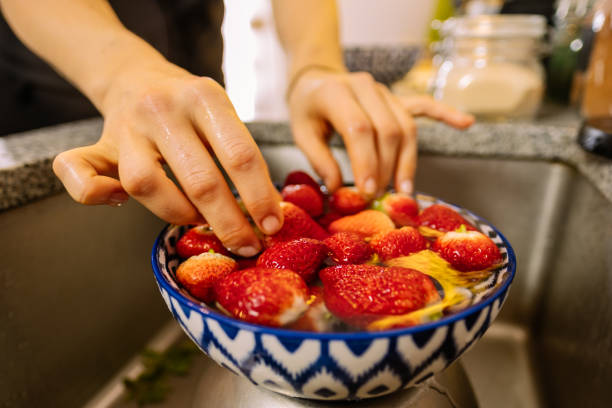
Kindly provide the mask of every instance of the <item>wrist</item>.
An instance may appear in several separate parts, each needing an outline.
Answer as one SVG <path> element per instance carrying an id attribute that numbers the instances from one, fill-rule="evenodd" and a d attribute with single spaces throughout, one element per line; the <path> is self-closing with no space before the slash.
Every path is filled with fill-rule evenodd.
<path id="1" fill-rule="evenodd" d="M 302 67 L 296 71 L 292 73 L 292 76 L 288 80 L 288 84 L 285 93 L 285 100 L 289 101 L 290 97 L 298 83 L 303 77 L 314 71 L 318 71 L 332 73 L 341 73 L 347 71 L 345 67 L 340 67 L 332 65 L 316 64 L 309 64 Z"/>
<path id="2" fill-rule="evenodd" d="M 144 79 L 144 72 L 161 71 L 163 67 L 171 65 L 165 58 L 146 42 L 126 30 L 126 34 L 109 42 L 108 47 L 101 51 L 104 63 L 99 65 L 95 71 L 88 73 L 88 77 L 83 80 L 83 91 L 103 115 L 108 111 L 109 107 L 116 103 L 116 96 L 121 89 L 133 88 Z"/>
<path id="3" fill-rule="evenodd" d="M 288 81 L 291 82 L 292 79 L 311 68 L 308 67 L 324 67 L 326 70 L 338 72 L 347 72 L 347 68 L 344 64 L 341 52 L 338 48 L 338 50 L 332 50 L 313 52 L 302 52 L 293 56 L 290 55 L 290 59 L 289 68 L 287 72 Z"/>

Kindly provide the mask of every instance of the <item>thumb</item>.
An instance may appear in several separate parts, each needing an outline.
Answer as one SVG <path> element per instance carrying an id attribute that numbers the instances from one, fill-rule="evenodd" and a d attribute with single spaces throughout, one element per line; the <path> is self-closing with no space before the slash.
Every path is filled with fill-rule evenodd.
<path id="1" fill-rule="evenodd" d="M 117 206 L 128 200 L 129 196 L 122 187 L 118 179 L 112 177 L 117 175 L 117 164 L 115 158 L 99 144 L 77 148 L 58 154 L 53 163 L 54 172 L 63 184 L 72 198 L 79 203 L 90 205 L 106 204 Z"/>

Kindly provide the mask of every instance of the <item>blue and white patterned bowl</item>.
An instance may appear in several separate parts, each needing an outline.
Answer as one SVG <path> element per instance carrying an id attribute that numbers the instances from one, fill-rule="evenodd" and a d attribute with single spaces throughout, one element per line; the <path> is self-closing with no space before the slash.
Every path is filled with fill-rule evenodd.
<path id="1" fill-rule="evenodd" d="M 421 209 L 438 202 L 457 210 L 497 244 L 504 258 L 504 262 L 481 287 L 485 289 L 463 310 L 434 322 L 407 328 L 376 332 L 334 333 L 315 333 L 273 328 L 247 323 L 223 315 L 194 298 L 175 281 L 174 274 L 179 263 L 174 244 L 187 227 L 168 226 L 161 232 L 155 243 L 152 254 L 153 270 L 164 301 L 187 335 L 211 358 L 237 375 L 245 377 L 255 384 L 285 395 L 311 399 L 334 400 L 372 398 L 417 384 L 450 365 L 482 336 L 501 309 L 514 276 L 516 267 L 515 255 L 509 243 L 497 229 L 472 213 L 429 196 L 420 194 L 416 197 Z"/>

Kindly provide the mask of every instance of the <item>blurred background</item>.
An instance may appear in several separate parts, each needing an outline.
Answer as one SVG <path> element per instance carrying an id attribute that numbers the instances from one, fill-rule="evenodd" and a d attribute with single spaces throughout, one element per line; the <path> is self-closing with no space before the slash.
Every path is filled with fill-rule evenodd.
<path id="1" fill-rule="evenodd" d="M 419 164 L 415 185 L 421 190 L 474 211 L 500 229 L 516 249 L 519 270 L 504 309 L 487 333 L 459 362 L 470 384 L 458 383 L 462 391 L 473 392 L 481 407 L 609 407 L 612 400 L 612 161 L 588 152 L 612 158 L 612 0 L 338 0 L 341 37 L 348 69 L 368 71 L 399 95 L 426 94 L 476 115 L 478 121 L 465 132 L 419 118 Z M 142 372 L 140 352 L 145 346 L 163 351 L 180 338 L 180 330 L 167 310 L 151 275 L 150 248 L 164 223 L 132 199 L 121 209 L 104 206 L 85 207 L 72 201 L 50 168 L 54 157 L 64 150 L 96 143 L 104 126 L 95 108 L 70 85 L 23 46 L 0 17 L 0 197 L 0 288 L 0 407 L 84 407 L 136 407 L 125 398 L 123 380 Z M 265 156 L 273 180 L 281 182 L 290 170 L 309 169 L 306 159 L 293 143 L 289 127 L 285 122 L 286 61 L 275 31 L 270 0 L 110 0 L 118 12 L 133 11 L 134 21 L 124 21 L 174 62 L 224 83 L 231 99 Z M 202 357 L 189 375 L 172 383 L 169 401 L 157 407 L 210 406 L 208 397 L 217 392 L 211 385 L 240 379 Z M 165 24 L 164 15 L 177 4 L 188 5 L 173 17 L 197 37 L 188 42 Z M 316 406 L 299 400 L 274 405 L 253 387 L 245 398 L 260 398 L 261 406 Z M 350 162 L 338 143 L 333 148 L 346 175 L 350 173 Z M 224 388 L 219 395 L 240 396 L 234 389 Z M 161 26 L 165 31 L 156 33 L 152 26 Z M 239 406 L 228 397 L 228 407 Z M 450 400 L 439 406 L 457 406 Z"/>
<path id="2" fill-rule="evenodd" d="M 606 96 L 601 92 L 593 96 L 594 77 L 587 75 L 595 37 L 600 36 L 599 48 L 605 48 L 609 29 L 602 20 L 609 21 L 607 1 L 583 0 L 539 0 L 531 1 L 509 0 L 429 0 L 414 2 L 395 0 L 380 0 L 374 5 L 366 0 L 339 0 L 341 36 L 347 64 L 351 70 L 368 70 L 398 93 L 426 93 L 487 120 L 534 119 L 541 110 L 543 102 L 580 108 L 586 90 L 586 104 L 601 105 Z M 226 1 L 223 28 L 224 45 L 223 68 L 227 90 L 243 120 L 284 120 L 288 117 L 283 98 L 285 87 L 285 59 L 275 32 L 270 3 L 265 0 L 251 1 Z M 595 55 L 599 81 L 604 81 L 606 60 L 601 51 Z M 585 105 L 583 114 L 591 114 L 592 107 Z"/>
<path id="3" fill-rule="evenodd" d="M 237 1 L 225 0 L 225 16 L 222 29 L 224 41 L 223 70 L 227 91 L 241 118 L 246 121 L 255 120 L 284 120 L 288 119 L 284 98 L 286 83 L 286 71 L 285 56 L 275 30 L 270 0 Z M 349 57 L 361 48 L 364 55 L 376 47 L 395 49 L 397 55 L 403 51 L 407 52 L 406 61 L 399 70 L 408 69 L 414 61 L 414 51 L 425 44 L 425 36 L 437 0 L 425 0 L 416 2 L 400 0 L 384 0 L 374 3 L 367 0 L 338 0 L 342 44 L 346 49 Z M 347 61 L 358 66 L 360 61 Z"/>

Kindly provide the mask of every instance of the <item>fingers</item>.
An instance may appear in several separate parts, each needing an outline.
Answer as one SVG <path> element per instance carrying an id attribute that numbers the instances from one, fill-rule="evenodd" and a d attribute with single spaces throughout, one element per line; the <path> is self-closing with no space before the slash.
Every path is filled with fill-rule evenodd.
<path id="1" fill-rule="evenodd" d="M 356 185 L 362 194 L 370 197 L 375 195 L 379 188 L 378 173 L 379 162 L 375 140 L 374 128 L 368 116 L 361 107 L 348 87 L 340 83 L 335 83 L 323 89 L 317 96 L 317 104 L 320 108 L 320 114 L 327 119 L 338 132 L 342 135 L 350 158 Z"/>
<path id="2" fill-rule="evenodd" d="M 407 111 L 414 116 L 427 116 L 434 119 L 442 121 L 447 124 L 460 129 L 464 129 L 470 126 L 474 123 L 475 119 L 473 115 L 468 114 L 461 112 L 450 106 L 435 100 L 431 97 L 427 95 L 421 95 L 417 96 L 398 97 Z"/>
<path id="3" fill-rule="evenodd" d="M 154 136 L 161 153 L 169 165 L 190 201 L 206 219 L 224 245 L 232 251 L 240 255 L 248 257 L 255 255 L 261 248 L 260 242 L 246 218 L 240 209 L 221 172 L 195 132 L 191 124 L 186 119 L 182 121 L 170 121 L 162 127 L 166 130 Z"/>
<path id="4" fill-rule="evenodd" d="M 116 174 L 116 161 L 111 158 L 110 152 L 106 151 L 102 145 L 97 144 L 90 146 L 77 148 L 58 154 L 53 163 L 53 170 L 73 199 L 80 203 L 90 205 L 102 204 L 119 205 L 128 200 L 129 196 L 123 189 L 119 180 L 112 177 Z"/>
<path id="5" fill-rule="evenodd" d="M 303 118 L 292 121 L 292 130 L 296 144 L 304 153 L 315 171 L 323 180 L 329 192 L 333 192 L 342 186 L 342 176 L 341 171 L 326 141 L 324 124 L 323 123 Z"/>
<path id="6" fill-rule="evenodd" d="M 378 187 L 383 190 L 387 187 L 393 175 L 399 145 L 402 139 L 402 130 L 394 114 L 391 110 L 383 94 L 384 92 L 388 92 L 385 87 L 379 87 L 370 74 L 361 72 L 352 75 L 350 80 L 353 92 L 359 103 L 369 117 L 374 127 L 376 144 L 378 155 L 379 170 L 378 175 Z"/>
<path id="7" fill-rule="evenodd" d="M 209 142 L 216 156 L 236 187 L 248 211 L 260 229 L 267 234 L 274 234 L 281 228 L 283 220 L 280 204 L 280 196 L 271 181 L 267 166 L 259 149 L 246 127 L 237 116 L 233 107 L 222 89 L 217 85 L 201 91 L 197 106 L 193 110 L 193 119 L 203 138 Z"/>
<path id="8" fill-rule="evenodd" d="M 197 210 L 187 199 L 174 183 L 167 176 L 160 162 L 160 157 L 158 152 L 147 139 L 140 137 L 128 136 L 121 139 L 121 151 L 119 159 L 119 173 L 121 182 L 127 192 L 157 216 L 170 223 L 181 225 L 204 222 L 203 218 Z"/>
<path id="9" fill-rule="evenodd" d="M 388 91 L 383 94 L 394 115 L 402 129 L 402 138 L 400 143 L 394 177 L 396 190 L 408 194 L 412 194 L 414 187 L 414 179 L 417 163 L 417 137 L 416 126 L 413 119 L 406 111 L 402 103 L 393 95 Z"/>

